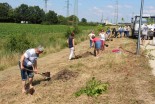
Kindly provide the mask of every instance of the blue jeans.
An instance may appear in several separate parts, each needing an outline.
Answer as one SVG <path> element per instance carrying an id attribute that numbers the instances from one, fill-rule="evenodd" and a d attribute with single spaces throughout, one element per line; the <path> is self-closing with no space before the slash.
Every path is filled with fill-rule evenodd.
<path id="1" fill-rule="evenodd" d="M 101 49 L 101 41 L 96 41 L 95 44 L 95 49 Z"/>
<path id="2" fill-rule="evenodd" d="M 127 37 L 129 37 L 129 31 L 127 31 Z"/>
<path id="3" fill-rule="evenodd" d="M 92 40 L 90 40 L 90 49 L 92 46 Z"/>
<path id="4" fill-rule="evenodd" d="M 21 66 L 19 61 L 19 66 L 21 74 L 21 77 L 23 81 L 26 80 L 28 79 L 26 78 L 33 78 L 34 77 L 33 68 L 34 67 L 28 67 L 24 66 L 24 68 L 26 68 L 30 70 L 31 70 L 33 71 L 28 71 L 24 69 L 21 69 Z"/>

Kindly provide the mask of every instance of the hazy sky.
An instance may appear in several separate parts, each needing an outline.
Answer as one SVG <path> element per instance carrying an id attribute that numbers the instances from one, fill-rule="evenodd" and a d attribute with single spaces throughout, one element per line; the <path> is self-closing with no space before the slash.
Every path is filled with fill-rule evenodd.
<path id="1" fill-rule="evenodd" d="M 103 20 L 106 19 L 112 22 L 114 22 L 114 17 L 116 17 L 116 14 L 117 12 L 114 12 L 117 10 L 116 7 L 116 2 L 117 0 L 78 0 L 78 15 L 79 19 L 84 18 L 88 19 L 87 20 L 87 21 L 100 22 L 103 16 Z M 141 0 L 118 0 L 118 17 L 118 21 L 121 21 L 121 17 L 122 19 L 123 17 L 126 22 L 130 22 L 133 15 L 138 15 L 140 14 L 140 10 Z M 67 16 L 67 0 L 48 0 L 47 3 L 47 10 L 51 10 L 56 12 L 59 15 Z M 45 10 L 45 1 L 43 0 L 0 0 L 1 3 L 7 2 L 9 4 L 14 8 L 15 8 L 21 5 L 22 4 L 26 4 L 29 6 L 38 6 L 43 9 Z M 144 8 L 143 13 L 149 15 L 155 15 L 155 0 L 144 0 Z M 75 7 L 75 0 L 69 0 L 70 3 L 69 8 L 69 15 L 71 15 L 75 14 L 74 5 Z"/>

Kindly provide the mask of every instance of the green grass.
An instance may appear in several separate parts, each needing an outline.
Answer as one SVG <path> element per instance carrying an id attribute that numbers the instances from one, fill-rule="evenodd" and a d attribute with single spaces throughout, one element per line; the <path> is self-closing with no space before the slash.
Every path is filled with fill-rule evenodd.
<path id="1" fill-rule="evenodd" d="M 77 97 L 81 95 L 82 94 L 87 94 L 89 96 L 94 97 L 95 96 L 96 97 L 103 93 L 104 91 L 105 93 L 108 89 L 109 83 L 101 83 L 101 81 L 96 80 L 94 76 L 90 81 L 87 82 L 85 87 L 80 89 L 80 90 L 75 93 L 76 98 Z"/>
<path id="2" fill-rule="evenodd" d="M 65 25 L 48 25 L 32 24 L 23 24 L 7 23 L 0 23 L 0 36 L 3 37 L 10 35 L 19 34 L 28 35 L 26 34 L 38 35 L 52 33 L 65 33 L 68 27 Z M 92 29 L 95 27 L 89 26 L 81 26 L 79 27 L 81 30 L 85 30 Z"/>
<path id="3" fill-rule="evenodd" d="M 2 62 L 1 66 L 0 67 L 1 70 L 10 66 L 16 64 L 19 57 L 15 57 L 15 54 L 19 54 L 23 53 L 26 49 L 31 48 L 37 47 L 38 45 L 42 45 L 45 47 L 45 51 L 43 55 L 45 55 L 51 53 L 60 51 L 62 49 L 67 47 L 66 39 L 65 34 L 67 32 L 68 26 L 64 25 L 49 25 L 31 24 L 24 24 L 6 23 L 0 23 L 0 43 L 1 41 L 0 48 L 0 62 Z M 87 35 L 94 27 L 90 26 L 79 26 L 79 28 L 82 32 L 78 34 L 75 34 L 76 41 L 76 45 L 77 44 L 87 39 L 88 38 Z M 73 28 L 74 27 L 70 26 L 71 30 L 73 30 Z M 10 61 L 10 57 L 14 57 L 11 59 Z M 12 64 L 9 64 L 10 63 Z"/>

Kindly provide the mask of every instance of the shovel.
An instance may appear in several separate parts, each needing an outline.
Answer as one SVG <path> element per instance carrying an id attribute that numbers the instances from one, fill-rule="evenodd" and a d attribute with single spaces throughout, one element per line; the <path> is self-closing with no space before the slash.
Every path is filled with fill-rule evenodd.
<path id="1" fill-rule="evenodd" d="M 50 72 L 46 72 L 42 73 L 36 73 L 42 76 L 47 80 L 50 80 L 51 79 L 50 74 Z M 35 71 L 25 68 L 24 69 L 28 71 L 34 72 Z"/>

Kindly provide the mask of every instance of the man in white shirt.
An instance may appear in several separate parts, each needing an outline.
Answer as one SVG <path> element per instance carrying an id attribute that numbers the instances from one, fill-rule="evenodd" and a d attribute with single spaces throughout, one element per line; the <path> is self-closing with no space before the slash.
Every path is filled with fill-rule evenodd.
<path id="1" fill-rule="evenodd" d="M 19 67 L 21 71 L 22 85 L 22 93 L 26 93 L 27 92 L 26 89 L 26 81 L 28 77 L 29 80 L 29 88 L 33 88 L 32 84 L 34 75 L 34 72 L 37 73 L 37 60 L 39 56 L 39 54 L 41 54 L 44 50 L 44 48 L 40 46 L 36 48 L 28 49 L 21 57 L 21 58 L 19 62 Z"/>

